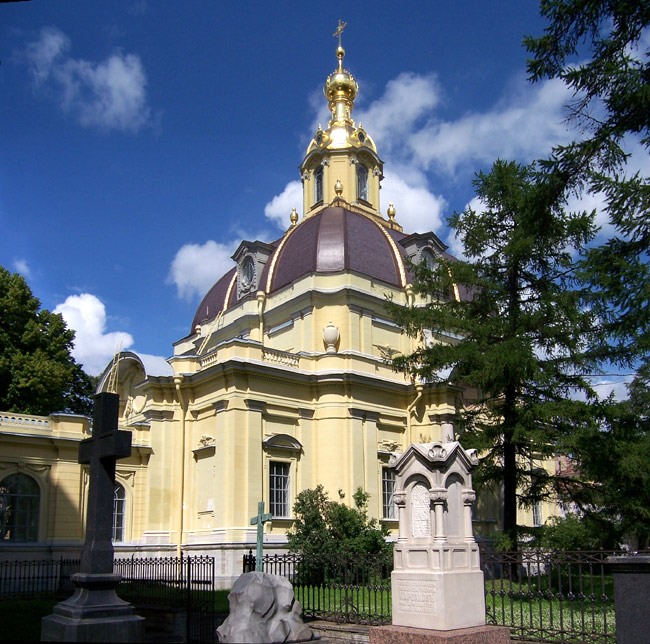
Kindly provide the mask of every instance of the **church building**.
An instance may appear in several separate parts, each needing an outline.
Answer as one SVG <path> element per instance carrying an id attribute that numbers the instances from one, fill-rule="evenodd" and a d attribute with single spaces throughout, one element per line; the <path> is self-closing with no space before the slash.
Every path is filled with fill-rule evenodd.
<path id="1" fill-rule="evenodd" d="M 132 457 L 118 462 L 114 520 L 116 555 L 210 554 L 215 557 L 220 583 L 227 588 L 241 571 L 242 555 L 254 546 L 256 526 L 250 524 L 261 500 L 273 518 L 265 524 L 265 549 L 282 549 L 292 520 L 292 507 L 298 492 L 322 484 L 332 499 L 350 502 L 358 486 L 370 494 L 369 512 L 396 531 L 397 525 L 393 501 L 394 471 L 387 466 L 391 453 L 406 451 L 411 442 L 454 440 L 452 420 L 464 397 L 462 388 L 414 382 L 389 368 L 387 358 L 414 350 L 414 342 L 386 315 L 386 299 L 407 306 L 416 306 L 408 264 L 451 259 L 436 232 L 408 234 L 399 223 L 399 209 L 389 204 L 382 215 L 379 198 L 384 166 L 371 134 L 355 123 L 352 114 L 359 85 L 344 65 L 345 52 L 338 42 L 336 69 L 327 77 L 323 90 L 332 115 L 328 127 L 315 132 L 299 168 L 303 187 L 303 218 L 295 210 L 287 215 L 287 230 L 274 241 L 243 240 L 233 255 L 233 267 L 212 286 L 199 305 L 184 337 L 175 342 L 171 359 L 155 362 L 128 351 L 120 352 L 101 377 L 97 391 L 116 391 L 120 397 L 120 428 L 133 432 Z M 87 486 L 87 470 L 75 463 L 78 441 L 88 436 L 88 420 L 77 417 L 42 418 L 5 415 L 0 420 L 0 486 L 4 495 L 10 480 L 15 501 L 29 493 L 37 505 L 19 521 L 4 518 L 2 548 L 22 539 L 34 550 L 43 545 L 55 552 L 80 544 Z M 496 521 L 496 508 L 488 503 L 480 512 L 484 527 Z M 452 342 L 452 334 L 437 336 L 434 341 Z M 459 286 L 449 297 L 467 296 Z M 20 558 L 17 542 L 12 557 Z"/>

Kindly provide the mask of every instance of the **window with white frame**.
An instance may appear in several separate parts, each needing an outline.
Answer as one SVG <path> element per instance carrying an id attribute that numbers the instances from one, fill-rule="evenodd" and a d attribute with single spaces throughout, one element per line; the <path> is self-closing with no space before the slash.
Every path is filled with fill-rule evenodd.
<path id="1" fill-rule="evenodd" d="M 392 468 L 384 467 L 382 469 L 382 493 L 383 515 L 383 519 L 397 519 L 397 509 L 394 502 L 395 480 L 395 473 Z"/>
<path id="2" fill-rule="evenodd" d="M 542 501 L 536 501 L 532 507 L 532 511 L 533 525 L 535 526 L 539 526 L 543 525 L 542 514 Z"/>
<path id="3" fill-rule="evenodd" d="M 270 512 L 273 517 L 290 517 L 290 463 L 275 461 L 270 461 L 269 465 L 270 479 L 269 493 L 270 499 Z"/>
<path id="4" fill-rule="evenodd" d="M 120 542 L 124 540 L 125 524 L 125 515 L 126 495 L 124 487 L 120 483 L 115 483 L 114 490 L 113 518 L 112 539 L 115 542 Z"/>

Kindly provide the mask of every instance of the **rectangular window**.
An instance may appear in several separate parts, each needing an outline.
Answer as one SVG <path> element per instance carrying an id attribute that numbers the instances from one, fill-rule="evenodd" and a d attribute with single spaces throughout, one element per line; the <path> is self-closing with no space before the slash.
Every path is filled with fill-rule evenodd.
<path id="1" fill-rule="evenodd" d="M 273 517 L 286 517 L 290 516 L 289 508 L 290 490 L 290 464 L 281 462 L 271 461 L 269 465 L 270 467 L 270 512 Z"/>
<path id="2" fill-rule="evenodd" d="M 541 501 L 536 501 L 532 507 L 533 523 L 534 526 L 539 526 L 543 525 L 542 516 L 542 505 Z"/>
<path id="3" fill-rule="evenodd" d="M 382 468 L 382 489 L 383 511 L 383 519 L 397 519 L 397 509 L 394 503 L 393 497 L 395 489 L 395 473 L 393 469 L 386 467 Z"/>

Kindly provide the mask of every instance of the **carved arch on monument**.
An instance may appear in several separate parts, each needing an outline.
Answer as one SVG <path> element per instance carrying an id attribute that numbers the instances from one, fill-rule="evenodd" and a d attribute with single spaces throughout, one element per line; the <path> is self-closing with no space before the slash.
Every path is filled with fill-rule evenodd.
<path id="1" fill-rule="evenodd" d="M 422 539 L 427 541 L 433 536 L 434 530 L 434 520 L 429 491 L 433 486 L 429 478 L 422 473 L 416 473 L 411 476 L 405 481 L 404 490 L 406 493 L 406 521 L 410 537 L 414 539 Z"/>
<path id="2" fill-rule="evenodd" d="M 447 492 L 446 510 L 444 514 L 445 522 L 445 533 L 450 541 L 458 540 L 462 541 L 464 537 L 463 508 L 463 500 L 462 493 L 465 488 L 465 480 L 458 472 L 452 472 L 446 477 L 444 486 Z"/>

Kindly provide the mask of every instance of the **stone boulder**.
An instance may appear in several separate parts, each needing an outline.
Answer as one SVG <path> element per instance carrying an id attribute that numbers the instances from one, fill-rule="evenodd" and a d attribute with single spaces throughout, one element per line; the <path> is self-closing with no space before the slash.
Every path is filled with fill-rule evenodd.
<path id="1" fill-rule="evenodd" d="M 292 585 L 286 578 L 262 572 L 243 573 L 236 581 L 228 597 L 230 609 L 229 616 L 217 630 L 219 642 L 244 644 L 255 643 L 297 642 L 314 639 L 314 635 L 311 629 L 303 623 L 300 603 L 295 598 Z"/>

